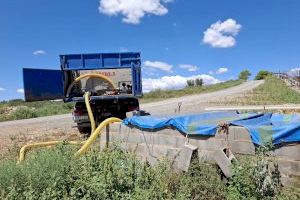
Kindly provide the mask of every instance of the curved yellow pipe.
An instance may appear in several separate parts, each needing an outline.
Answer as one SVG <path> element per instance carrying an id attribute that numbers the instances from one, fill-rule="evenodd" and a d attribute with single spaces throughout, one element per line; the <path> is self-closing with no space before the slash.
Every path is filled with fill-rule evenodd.
<path id="1" fill-rule="evenodd" d="M 91 128 L 91 134 L 95 131 L 96 127 L 94 116 L 92 112 L 89 100 L 91 94 L 90 92 L 86 92 L 84 96 L 85 98 L 85 104 L 88 112 L 89 120 L 90 118 Z"/>
<path id="2" fill-rule="evenodd" d="M 114 117 L 112 117 L 103 121 L 96 129 L 86 141 L 82 147 L 75 153 L 76 156 L 84 154 L 96 139 L 98 135 L 99 135 L 101 130 L 107 125 L 111 123 L 118 122 L 122 122 L 122 120 L 118 118 Z"/>
<path id="3" fill-rule="evenodd" d="M 62 141 L 50 141 L 48 142 L 42 142 L 30 144 L 24 145 L 20 150 L 19 154 L 18 163 L 19 163 L 25 159 L 25 155 L 28 150 L 31 149 L 41 147 L 43 147 L 55 145 L 64 142 Z M 64 141 L 68 144 L 75 144 L 73 145 L 81 144 L 84 142 L 82 141 Z"/>
<path id="4" fill-rule="evenodd" d="M 114 117 L 109 118 L 105 120 L 96 128 L 94 117 L 91 109 L 89 100 L 90 96 L 90 92 L 86 92 L 84 96 L 85 98 L 85 102 L 91 124 L 92 131 L 91 135 L 85 142 L 79 141 L 66 141 L 66 143 L 71 144 L 80 144 L 84 143 L 82 147 L 75 153 L 75 156 L 78 156 L 84 154 L 96 139 L 102 129 L 108 125 L 108 124 L 116 122 L 122 122 L 122 120 L 118 118 Z M 18 163 L 19 163 L 25 159 L 25 155 L 28 150 L 33 148 L 49 146 L 55 145 L 60 143 L 63 141 L 51 141 L 47 142 L 44 142 L 29 144 L 23 146 L 20 150 L 19 154 Z"/>
<path id="5" fill-rule="evenodd" d="M 93 74 L 85 74 L 81 75 L 74 80 L 70 85 L 67 90 L 66 96 L 68 97 L 70 92 L 74 85 L 76 83 L 82 79 L 85 78 L 89 77 L 90 78 L 97 78 L 107 81 L 113 89 L 117 89 L 116 88 L 113 82 L 107 77 L 101 74 L 95 74 L 91 73 Z"/>

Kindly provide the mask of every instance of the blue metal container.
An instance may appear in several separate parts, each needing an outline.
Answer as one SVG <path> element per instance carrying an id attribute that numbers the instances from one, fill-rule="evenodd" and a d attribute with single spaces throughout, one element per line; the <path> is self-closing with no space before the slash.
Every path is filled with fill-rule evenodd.
<path id="1" fill-rule="evenodd" d="M 141 67 L 140 53 L 96 53 L 94 54 L 80 54 L 64 55 L 60 55 L 60 59 L 61 67 L 62 70 L 75 70 L 100 69 L 104 68 L 108 69 L 117 68 L 131 68 L 132 66 Z"/>
<path id="2" fill-rule="evenodd" d="M 134 97 L 142 97 L 141 66 L 140 53 L 129 52 L 127 53 L 106 53 L 84 54 L 80 54 L 60 55 L 60 62 L 61 70 L 32 69 L 23 68 L 23 75 L 25 95 L 25 100 L 28 101 L 51 100 L 56 99 L 63 99 L 66 101 L 78 101 L 78 98 L 65 98 L 66 90 L 70 84 L 70 71 L 87 70 L 110 69 L 116 69 L 127 68 L 131 69 L 132 81 L 132 88 Z M 122 96 L 117 97 L 122 99 Z M 97 98 L 104 98 L 103 96 Z"/>
<path id="3" fill-rule="evenodd" d="M 59 70 L 37 69 L 23 68 L 23 79 L 25 95 L 25 100 L 28 101 L 36 101 L 47 100 L 62 99 L 63 97 L 63 85 L 62 72 L 63 71 Z"/>

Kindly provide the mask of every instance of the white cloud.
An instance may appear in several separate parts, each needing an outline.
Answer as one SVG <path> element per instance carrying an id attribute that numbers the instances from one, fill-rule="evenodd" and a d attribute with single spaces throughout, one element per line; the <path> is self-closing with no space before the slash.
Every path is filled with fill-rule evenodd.
<path id="1" fill-rule="evenodd" d="M 210 75 L 217 74 L 221 74 L 226 73 L 230 70 L 228 68 L 222 67 L 220 68 L 215 71 L 212 70 L 210 71 L 209 72 Z"/>
<path id="2" fill-rule="evenodd" d="M 151 68 L 158 69 L 163 71 L 172 72 L 172 70 L 173 66 L 167 63 L 159 61 L 145 61 L 144 64 L 145 67 Z"/>
<path id="3" fill-rule="evenodd" d="M 116 16 L 120 14 L 124 16 L 122 20 L 123 22 L 133 24 L 139 24 L 141 19 L 142 18 L 147 14 L 151 14 L 160 16 L 164 15 L 168 13 L 168 9 L 162 4 L 165 3 L 170 3 L 174 1 L 172 0 L 100 0 L 99 11 L 101 13 L 111 16 Z"/>
<path id="4" fill-rule="evenodd" d="M 228 68 L 219 68 L 216 72 L 216 74 L 222 74 L 228 72 Z"/>
<path id="5" fill-rule="evenodd" d="M 186 64 L 183 64 L 179 65 L 180 68 L 185 69 L 191 72 L 197 71 L 198 69 L 198 67 L 194 65 Z"/>
<path id="6" fill-rule="evenodd" d="M 187 86 L 187 80 L 195 79 L 198 78 L 202 79 L 205 85 L 213 84 L 221 82 L 221 81 L 209 75 L 205 74 L 200 74 L 202 75 L 197 75 L 189 77 L 183 77 L 179 75 L 173 76 L 166 76 L 156 79 L 149 78 L 143 79 L 143 91 L 147 93 L 148 92 L 154 90 L 160 89 L 165 90 L 170 89 L 168 90 L 177 89 L 181 89 Z"/>
<path id="7" fill-rule="evenodd" d="M 204 33 L 203 42 L 204 43 L 211 45 L 212 47 L 219 48 L 226 48 L 233 47 L 236 43 L 235 37 L 239 32 L 242 26 L 239 24 L 233 19 L 228 18 L 225 22 L 218 21 L 210 26 Z"/>
<path id="8" fill-rule="evenodd" d="M 5 91 L 7 89 L 0 87 L 0 91 Z"/>
<path id="9" fill-rule="evenodd" d="M 16 92 L 20 93 L 24 93 L 24 89 L 20 88 L 16 90 L 18 91 Z"/>
<path id="10" fill-rule="evenodd" d="M 300 66 L 299 68 L 295 68 L 291 69 L 288 73 L 288 75 L 293 76 L 299 76 L 300 74 Z"/>
<path id="11" fill-rule="evenodd" d="M 42 50 L 35 50 L 33 53 L 33 55 L 41 55 L 46 54 L 46 51 Z"/>

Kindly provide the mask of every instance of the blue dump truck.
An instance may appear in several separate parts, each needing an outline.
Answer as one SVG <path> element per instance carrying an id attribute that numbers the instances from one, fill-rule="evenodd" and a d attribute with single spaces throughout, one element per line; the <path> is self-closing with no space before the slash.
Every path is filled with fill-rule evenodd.
<path id="1" fill-rule="evenodd" d="M 23 74 L 24 88 L 26 101 L 37 101 L 63 99 L 64 102 L 75 102 L 73 113 L 73 118 L 78 127 L 79 131 L 83 133 L 89 133 L 91 129 L 86 106 L 85 105 L 84 94 L 89 91 L 90 97 L 90 103 L 95 120 L 97 124 L 101 123 L 104 119 L 111 117 L 117 117 L 123 119 L 126 117 L 126 112 L 135 111 L 139 111 L 139 103 L 138 98 L 142 96 L 141 69 L 141 64 L 140 53 L 129 52 L 131 53 L 107 53 L 85 54 L 60 55 L 60 70 L 36 69 L 23 68 Z"/>

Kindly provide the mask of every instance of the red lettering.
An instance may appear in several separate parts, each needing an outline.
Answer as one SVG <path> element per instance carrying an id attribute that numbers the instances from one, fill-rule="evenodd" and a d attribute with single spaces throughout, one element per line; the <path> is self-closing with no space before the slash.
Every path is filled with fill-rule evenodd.
<path id="1" fill-rule="evenodd" d="M 114 76 L 117 74 L 114 72 L 97 72 L 98 74 L 102 74 L 102 75 L 110 77 L 110 76 Z"/>

